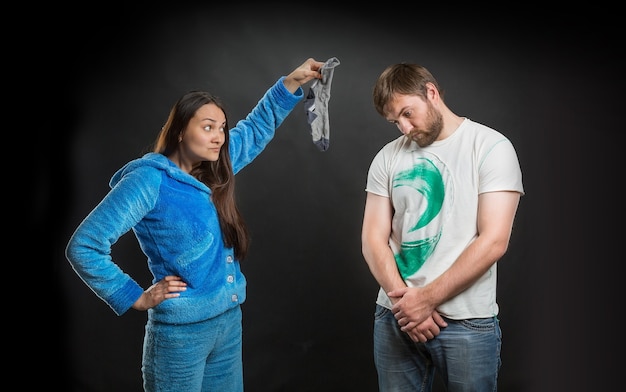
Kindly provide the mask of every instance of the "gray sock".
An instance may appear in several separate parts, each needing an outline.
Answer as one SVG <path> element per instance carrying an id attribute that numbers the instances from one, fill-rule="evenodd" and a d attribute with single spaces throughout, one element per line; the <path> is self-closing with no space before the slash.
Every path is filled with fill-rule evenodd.
<path id="1" fill-rule="evenodd" d="M 318 79 L 312 84 L 304 101 L 304 106 L 307 117 L 307 121 L 311 128 L 311 132 L 313 143 L 322 151 L 326 151 L 329 146 L 330 129 L 329 125 L 328 104 L 330 97 L 332 80 L 335 67 L 340 64 L 339 60 L 334 56 L 325 62 L 320 71 L 322 75 L 322 79 Z"/>

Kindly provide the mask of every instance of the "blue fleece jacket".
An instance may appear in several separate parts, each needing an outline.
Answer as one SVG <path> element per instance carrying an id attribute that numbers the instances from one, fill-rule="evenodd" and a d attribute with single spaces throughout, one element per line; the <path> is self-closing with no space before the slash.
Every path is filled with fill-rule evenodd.
<path id="1" fill-rule="evenodd" d="M 161 154 L 147 153 L 142 157 L 129 162 L 115 173 L 110 182 L 111 190 L 80 224 L 71 237 L 66 248 L 66 256 L 77 275 L 118 315 L 124 314 L 145 290 L 115 263 L 111 256 L 112 245 L 126 232 L 133 231 L 145 255 L 155 283 L 167 275 L 179 275 L 188 285 L 179 297 L 166 300 L 148 311 L 150 319 L 167 323 L 192 323 L 213 317 L 244 302 L 246 297 L 246 280 L 234 255 L 233 249 L 225 247 L 215 207 L 210 199 L 211 190 Z M 303 97 L 303 91 L 300 87 L 294 95 L 285 88 L 282 76 L 264 95 L 249 115 L 230 130 L 229 150 L 235 174 L 259 155 L 274 136 L 275 131 Z"/>

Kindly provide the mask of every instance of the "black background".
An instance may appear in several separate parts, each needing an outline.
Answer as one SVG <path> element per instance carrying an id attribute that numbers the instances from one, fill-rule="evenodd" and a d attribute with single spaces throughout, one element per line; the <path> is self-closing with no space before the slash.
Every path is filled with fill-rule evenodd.
<path id="1" fill-rule="evenodd" d="M 123 164 L 147 151 L 176 99 L 189 89 L 211 90 L 225 101 L 231 125 L 246 115 L 269 86 L 311 56 L 321 61 L 337 57 L 329 106 L 331 130 L 329 151 L 321 152 L 313 145 L 302 104 L 287 118 L 264 153 L 237 176 L 239 202 L 253 235 L 251 254 L 242 266 L 249 283 L 244 312 L 244 372 L 247 391 L 377 391 L 372 355 L 372 320 L 377 287 L 359 251 L 367 168 L 376 151 L 400 133 L 374 111 L 370 91 L 377 76 L 389 64 L 408 60 L 428 66 L 443 87 L 447 104 L 457 114 L 496 128 L 511 139 L 520 157 L 526 194 L 521 200 L 509 251 L 500 262 L 498 292 L 503 339 L 500 391 L 566 391 L 607 390 L 617 365 L 613 356 L 625 348 L 615 318 L 620 315 L 622 253 L 618 251 L 623 213 L 617 198 L 621 185 L 621 145 L 624 79 L 616 25 L 611 11 L 567 10 L 551 15 L 528 9 L 491 10 L 487 13 L 470 7 L 414 10 L 412 5 L 394 4 L 340 11 L 327 3 L 288 5 L 188 5 L 181 3 L 162 7 L 103 7 L 70 20 L 54 34 L 56 54 L 51 60 L 62 69 L 50 83 L 57 89 L 48 104 L 63 124 L 63 136 L 44 134 L 36 143 L 43 148 L 34 161 L 38 166 L 31 212 L 35 222 L 33 251 L 52 250 L 52 272 L 42 289 L 48 307 L 44 332 L 34 334 L 46 351 L 41 360 L 59 370 L 52 383 L 66 391 L 141 391 L 140 361 L 145 314 L 131 310 L 119 318 L 85 286 L 72 271 L 63 254 L 69 235 L 108 190 L 108 178 Z M 122 236 L 113 251 L 115 261 L 147 288 L 150 277 L 133 235 Z"/>

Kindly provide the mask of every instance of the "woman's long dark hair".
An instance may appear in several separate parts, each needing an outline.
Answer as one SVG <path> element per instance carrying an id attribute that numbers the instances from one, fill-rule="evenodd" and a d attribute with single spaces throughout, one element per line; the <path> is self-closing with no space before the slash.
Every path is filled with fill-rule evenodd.
<path id="1" fill-rule="evenodd" d="M 175 103 L 170 112 L 166 123 L 159 134 L 154 147 L 154 152 L 169 156 L 175 151 L 179 143 L 179 138 L 186 128 L 190 120 L 199 108 L 207 104 L 214 104 L 223 111 L 226 118 L 224 130 L 225 136 L 225 141 L 222 147 L 217 161 L 204 161 L 192 170 L 190 174 L 210 188 L 212 193 L 212 201 L 216 207 L 225 245 L 234 249 L 235 257 L 241 261 L 247 256 L 250 241 L 249 234 L 246 224 L 236 204 L 235 189 L 235 179 L 229 154 L 229 131 L 228 122 L 224 106 L 218 98 L 206 92 L 192 91 L 183 96 Z"/>

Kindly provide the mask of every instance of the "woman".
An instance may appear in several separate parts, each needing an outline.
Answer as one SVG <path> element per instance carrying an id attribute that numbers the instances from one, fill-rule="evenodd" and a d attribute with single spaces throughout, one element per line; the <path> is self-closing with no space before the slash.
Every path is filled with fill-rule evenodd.
<path id="1" fill-rule="evenodd" d="M 80 224 L 68 242 L 66 255 L 76 273 L 118 316 L 131 308 L 149 313 L 145 329 L 142 365 L 144 391 L 243 391 L 241 304 L 246 300 L 246 281 L 238 263 L 248 255 L 249 234 L 235 202 L 234 175 L 261 153 L 283 121 L 304 96 L 302 85 L 315 78 L 321 79 L 320 69 L 324 63 L 310 58 L 286 77 L 282 77 L 267 91 L 248 116 L 229 130 L 226 114 L 220 101 L 206 92 L 190 92 L 181 97 L 173 107 L 156 141 L 154 151 L 128 163 L 115 173 L 110 182 L 111 190 Z M 124 234 L 131 230 L 136 235 L 153 277 L 153 285 L 145 290 L 111 259 L 111 246 Z"/>

